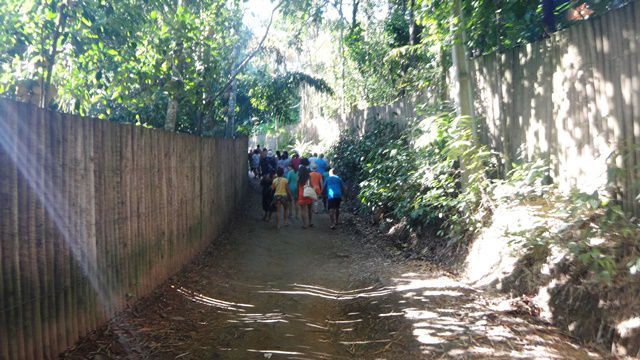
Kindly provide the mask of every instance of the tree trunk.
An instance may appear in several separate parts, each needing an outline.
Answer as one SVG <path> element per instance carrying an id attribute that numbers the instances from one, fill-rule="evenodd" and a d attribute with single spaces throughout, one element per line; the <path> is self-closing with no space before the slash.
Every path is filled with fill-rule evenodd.
<path id="1" fill-rule="evenodd" d="M 276 113 L 275 120 L 275 150 L 279 150 L 279 127 L 278 120 L 278 116 Z"/>
<path id="2" fill-rule="evenodd" d="M 454 0 L 453 9 L 453 17 L 458 20 L 452 23 L 454 39 L 452 49 L 452 58 L 455 74 L 456 92 L 454 96 L 458 116 L 465 116 L 474 117 L 472 82 L 468 57 L 468 53 L 466 47 L 465 25 L 462 8 L 461 0 Z M 470 174 L 464 159 L 460 158 L 460 166 L 462 170 L 461 177 L 461 185 L 463 189 L 468 186 Z M 474 120 L 471 131 L 475 143 L 478 138 L 475 122 Z"/>
<path id="3" fill-rule="evenodd" d="M 204 93 L 204 89 L 202 86 L 198 86 L 198 92 L 197 99 L 199 100 L 197 104 L 195 116 L 194 120 L 195 128 L 195 134 L 199 135 L 203 135 L 204 131 L 203 116 L 203 109 Z"/>
<path id="4" fill-rule="evenodd" d="M 443 43 L 441 42 L 438 49 L 439 62 L 440 66 L 439 87 L 439 92 L 438 97 L 441 102 L 448 102 L 449 98 L 447 79 L 447 74 L 448 68 L 446 52 Z"/>
<path id="5" fill-rule="evenodd" d="M 229 93 L 227 113 L 227 118 L 225 132 L 225 137 L 229 138 L 233 138 L 235 135 L 235 111 L 237 91 L 237 78 L 233 76 L 229 89 Z M 240 50 L 239 44 L 235 44 L 232 52 L 233 62 L 231 72 L 238 66 Z"/>
<path id="6" fill-rule="evenodd" d="M 225 136 L 228 138 L 233 138 L 235 134 L 235 108 L 236 104 L 237 84 L 237 80 L 238 79 L 234 78 L 231 84 L 228 102 L 227 122 L 226 127 Z"/>
<path id="7" fill-rule="evenodd" d="M 344 45 L 344 23 L 343 2 L 342 0 L 338 0 L 338 10 L 341 23 L 340 26 L 340 30 L 339 47 L 341 66 L 341 95 L 340 99 L 341 119 L 344 124 L 346 117 L 345 94 L 345 68 Z"/>
<path id="8" fill-rule="evenodd" d="M 284 0 L 281 0 L 273 9 L 268 23 L 264 34 L 262 38 L 254 50 L 249 53 L 240 64 L 237 68 L 232 71 L 229 79 L 217 93 L 213 95 L 212 99 L 214 100 L 224 93 L 247 63 L 262 49 L 265 41 L 268 35 L 274 18 L 278 8 L 284 3 Z"/>
<path id="9" fill-rule="evenodd" d="M 167 86 L 170 96 L 169 103 L 168 101 L 165 120 L 164 129 L 171 132 L 174 132 L 176 128 L 177 115 L 178 109 L 178 89 L 180 86 L 181 82 L 177 82 L 173 79 L 181 79 L 181 70 L 177 67 L 181 67 L 181 61 L 176 62 L 176 58 L 180 59 L 180 56 L 183 50 L 183 45 L 181 41 L 176 44 L 175 49 L 170 49 L 171 51 L 169 56 L 169 60 L 171 65 L 171 79 L 168 83 Z M 174 10 L 177 13 L 178 7 L 182 6 L 182 0 L 177 0 Z"/>
<path id="10" fill-rule="evenodd" d="M 414 5 L 415 0 L 409 0 L 408 8 L 409 22 L 409 43 L 411 46 L 416 45 L 416 29 L 415 16 L 414 9 L 415 3 Z"/>
<path id="11" fill-rule="evenodd" d="M 203 121 L 202 110 L 203 109 L 199 108 L 196 110 L 195 119 L 195 134 L 202 136 L 204 132 L 203 125 Z"/>
<path id="12" fill-rule="evenodd" d="M 455 69 L 455 80 L 457 87 L 457 92 L 454 97 L 456 104 L 457 112 L 459 116 L 474 116 L 473 101 L 473 87 L 466 47 L 466 39 L 464 27 L 464 20 L 462 11 L 461 0 L 454 0 L 453 13 L 454 18 L 457 18 L 457 24 L 452 24 L 453 28 L 454 40 L 452 48 L 452 55 L 453 65 Z"/>
<path id="13" fill-rule="evenodd" d="M 59 8 L 59 16 L 57 25 L 52 38 L 52 43 L 50 51 L 45 57 L 47 62 L 46 65 L 46 75 L 42 78 L 44 79 L 41 84 L 41 91 L 39 103 L 41 108 L 45 108 L 49 102 L 50 98 L 49 98 L 53 69 L 58 48 L 58 41 L 61 35 L 65 32 L 68 16 L 66 4 L 61 4 Z"/>
<path id="14" fill-rule="evenodd" d="M 359 4 L 359 0 L 354 0 L 352 6 L 352 18 L 351 25 L 352 31 L 355 30 L 355 29 L 357 25 L 357 15 Z"/>
<path id="15" fill-rule="evenodd" d="M 173 94 L 169 101 L 167 107 L 166 115 L 165 120 L 164 129 L 171 132 L 175 131 L 178 107 L 177 95 Z"/>

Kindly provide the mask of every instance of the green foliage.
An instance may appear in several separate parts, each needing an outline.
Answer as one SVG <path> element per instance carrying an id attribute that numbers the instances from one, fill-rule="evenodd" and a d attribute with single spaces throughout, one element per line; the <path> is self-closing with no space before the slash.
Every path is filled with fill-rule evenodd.
<path id="1" fill-rule="evenodd" d="M 640 248 L 637 243 L 640 233 L 638 226 L 625 213 L 619 204 L 598 192 L 586 193 L 574 190 L 569 194 L 564 194 L 556 190 L 553 185 L 545 185 L 543 180 L 548 174 L 547 166 L 539 162 L 517 166 L 503 182 L 519 189 L 515 192 L 516 198 L 511 200 L 531 202 L 544 205 L 539 209 L 556 224 L 553 231 L 545 224 L 519 234 L 507 234 L 514 237 L 514 242 L 521 242 L 525 250 L 531 250 L 541 247 L 547 248 L 554 246 L 567 250 L 574 258 L 578 267 L 588 275 L 584 277 L 589 283 L 608 286 L 612 285 L 616 276 L 625 276 L 625 272 L 634 275 L 638 270 L 640 263 Z"/>
<path id="2" fill-rule="evenodd" d="M 356 184 L 363 180 L 365 175 L 363 173 L 364 166 L 372 151 L 377 151 L 385 146 L 388 140 L 397 138 L 400 135 L 397 127 L 393 122 L 376 122 L 368 132 L 360 139 L 353 131 L 342 133 L 337 143 L 328 152 L 334 166 L 346 181 Z"/>
<path id="3" fill-rule="evenodd" d="M 401 131 L 392 123 L 378 123 L 360 139 L 352 134 L 344 135 L 331 151 L 334 165 L 347 180 L 357 183 L 359 190 L 359 197 L 365 209 L 393 220 L 406 220 L 413 229 L 428 227 L 435 228 L 440 236 L 448 238 L 453 242 L 463 239 L 483 219 L 478 215 L 489 181 L 485 171 L 491 160 L 485 148 L 475 144 L 471 134 L 471 121 L 467 118 L 456 118 L 452 111 L 435 113 Z"/>
<path id="4" fill-rule="evenodd" d="M 12 21 L 4 22 L 0 29 L 0 39 L 12 39 L 0 49 L 0 65 L 2 69 L 0 80 L 0 94 L 31 102 L 48 87 L 46 83 L 48 75 L 54 92 L 48 91 L 52 99 L 47 105 L 61 111 L 153 126 L 163 126 L 168 99 L 173 96 L 179 101 L 177 129 L 184 132 L 204 132 L 223 120 L 219 113 L 226 103 L 211 96 L 226 80 L 232 64 L 236 61 L 233 52 L 233 46 L 247 43 L 249 32 L 242 28 L 240 8 L 237 3 L 217 0 L 189 2 L 180 7 L 176 2 L 131 0 L 111 2 L 93 0 L 73 1 L 54 0 L 47 2 L 34 2 L 10 1 L 5 7 Z"/>
<path id="5" fill-rule="evenodd" d="M 344 94 L 349 103 L 355 103 L 362 98 L 370 105 L 374 105 L 386 103 L 398 96 L 397 88 L 398 78 L 394 74 L 394 68 L 385 63 L 391 49 L 385 32 L 375 26 L 371 26 L 367 31 L 360 27 L 351 30 L 345 37 L 345 66 L 348 70 L 345 75 Z"/>
<path id="6" fill-rule="evenodd" d="M 164 127 L 169 99 L 178 101 L 176 131 L 206 135 L 217 133 L 226 119 L 229 94 L 226 90 L 222 96 L 217 96 L 225 87 L 233 70 L 246 55 L 251 34 L 242 22 L 243 10 L 239 1 L 210 0 L 181 2 L 157 0 L 128 0 L 109 2 L 94 0 L 71 1 L 55 0 L 45 2 L 12 0 L 3 2 L 0 12 L 0 95 L 40 105 L 47 92 L 46 106 L 60 111 L 152 127 Z M 303 82 L 327 93 L 332 92 L 325 82 L 300 72 L 292 72 L 276 75 L 249 66 L 238 77 L 239 81 L 235 113 L 240 131 L 249 132 L 254 125 L 253 117 L 273 122 L 275 113 L 286 122 L 297 120 L 298 86 Z"/>
<path id="7" fill-rule="evenodd" d="M 463 15 L 460 19 L 453 16 L 452 1 L 428 0 L 402 1 L 395 0 L 379 1 L 360 0 L 356 9 L 350 8 L 355 2 L 307 0 L 298 2 L 285 0 L 283 11 L 294 30 L 286 28 L 295 33 L 290 40 L 291 47 L 302 50 L 306 42 L 314 44 L 320 34 L 329 34 L 334 43 L 330 51 L 333 59 L 326 59 L 313 57 L 307 59 L 314 71 L 323 75 L 339 93 L 334 102 L 327 104 L 326 114 L 358 107 L 387 104 L 399 98 L 426 90 L 443 100 L 446 96 L 446 74 L 451 64 L 451 47 L 454 41 L 454 30 L 462 27 L 466 34 L 466 47 L 469 57 L 507 49 L 546 37 L 552 29 L 545 28 L 541 2 L 480 0 L 476 1 L 461 0 Z M 597 1 L 571 2 L 567 0 L 551 2 L 555 5 L 553 21 L 557 24 L 556 29 L 563 29 L 580 20 L 576 8 L 587 6 L 593 17 L 623 3 L 618 1 Z M 338 14 L 338 18 L 326 16 L 328 13 Z"/>
<path id="8" fill-rule="evenodd" d="M 280 126 L 294 123 L 298 121 L 299 113 L 298 105 L 300 101 L 299 89 L 303 84 L 312 87 L 320 93 L 333 94 L 333 90 L 328 85 L 325 81 L 300 72 L 288 72 L 279 75 L 273 76 L 266 70 L 261 70 L 253 73 L 253 80 L 250 84 L 252 86 L 248 92 L 250 104 L 253 110 L 251 115 L 255 118 L 254 124 L 263 124 L 267 123 L 272 124 L 277 121 Z"/>
<path id="9" fill-rule="evenodd" d="M 577 270 L 589 284 L 611 286 L 618 276 L 636 275 L 640 268 L 640 228 L 625 213 L 618 202 L 611 200 L 605 192 L 584 193 L 576 190 L 567 195 L 560 192 L 550 182 L 550 166 L 544 161 L 516 164 L 503 180 L 494 178 L 498 167 L 495 155 L 482 146 L 477 145 L 473 136 L 473 122 L 469 118 L 457 117 L 445 109 L 425 108 L 426 118 L 401 130 L 392 122 L 376 122 L 361 138 L 352 133 L 344 134 L 330 152 L 333 163 L 343 177 L 357 189 L 363 210 L 394 223 L 402 222 L 415 232 L 427 228 L 435 230 L 436 234 L 452 243 L 466 239 L 476 231 L 496 206 L 521 202 L 533 205 L 552 220 L 553 227 L 545 223 L 518 233 L 507 234 L 529 254 L 538 254 L 540 262 L 547 258 L 551 247 L 559 247 L 571 254 Z"/>
<path id="10" fill-rule="evenodd" d="M 575 255 L 580 263 L 594 274 L 594 281 L 606 284 L 610 284 L 617 271 L 614 259 L 608 254 L 603 253 L 603 249 L 597 247 L 589 246 L 583 242 L 579 242 L 575 243 L 571 243 L 569 247 L 570 251 Z"/>
<path id="11" fill-rule="evenodd" d="M 464 26 L 467 36 L 467 44 L 470 54 L 475 56 L 511 48 L 547 37 L 551 32 L 564 29 L 584 19 L 585 15 L 589 17 L 597 16 L 623 5 L 627 1 L 614 1 L 589 0 L 576 2 L 567 0 L 557 1 L 549 1 L 552 7 L 553 19 L 545 19 L 543 12 L 543 1 L 509 0 L 476 0 L 472 1 L 462 0 L 462 4 L 464 15 Z M 451 2 L 432 0 L 418 0 L 417 15 L 418 23 L 424 25 L 429 35 L 431 45 L 434 40 L 447 42 L 451 29 L 451 24 L 460 20 L 451 18 Z M 549 21 L 555 22 L 555 28 L 549 28 Z M 581 14 L 578 9 L 583 9 Z"/>
<path id="12" fill-rule="evenodd" d="M 557 213 L 566 215 L 563 222 L 574 225 L 572 240 L 568 245 L 569 249 L 577 258 L 579 262 L 593 272 L 595 281 L 610 284 L 614 276 L 624 267 L 629 267 L 628 271 L 632 271 L 633 264 L 621 264 L 621 259 L 625 259 L 629 248 L 638 255 L 636 240 L 640 235 L 637 225 L 633 224 L 623 210 L 620 204 L 611 201 L 595 192 L 591 194 L 587 194 L 575 191 L 567 199 L 567 205 Z M 593 239 L 603 239 L 597 243 L 593 243 Z"/>
<path id="13" fill-rule="evenodd" d="M 512 164 L 512 170 L 507 175 L 507 181 L 513 184 L 524 185 L 524 186 L 541 185 L 543 180 L 550 172 L 548 164 L 543 160 L 537 160 L 537 161 Z"/>

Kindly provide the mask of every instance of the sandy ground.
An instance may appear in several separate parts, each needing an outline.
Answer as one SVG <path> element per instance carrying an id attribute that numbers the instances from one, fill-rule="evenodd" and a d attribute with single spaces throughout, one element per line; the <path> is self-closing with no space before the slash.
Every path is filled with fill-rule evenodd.
<path id="1" fill-rule="evenodd" d="M 291 220 L 291 226 L 276 231 L 275 224 L 262 222 L 259 197 L 256 191 L 250 197 L 250 204 L 240 219 L 200 257 L 150 295 L 83 340 L 73 349 L 61 357 L 71 359 L 100 359 L 115 358 L 148 359 L 405 359 L 460 358 L 560 358 L 583 359 L 601 357 L 596 352 L 581 347 L 554 328 L 500 306 L 501 300 L 468 287 L 454 278 L 424 263 L 405 260 L 392 249 L 387 249 L 372 238 L 357 230 L 361 225 L 356 217 L 348 216 L 338 230 L 329 230 L 328 214 L 317 214 L 314 228 L 303 230 L 299 220 Z"/>

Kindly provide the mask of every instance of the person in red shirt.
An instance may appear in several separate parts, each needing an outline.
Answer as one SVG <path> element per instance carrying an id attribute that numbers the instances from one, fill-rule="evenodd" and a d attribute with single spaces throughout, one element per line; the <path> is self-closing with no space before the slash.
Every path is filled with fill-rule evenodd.
<path id="1" fill-rule="evenodd" d="M 290 164 L 293 169 L 297 172 L 301 163 L 301 159 L 299 155 L 297 153 L 293 155 L 290 161 Z"/>

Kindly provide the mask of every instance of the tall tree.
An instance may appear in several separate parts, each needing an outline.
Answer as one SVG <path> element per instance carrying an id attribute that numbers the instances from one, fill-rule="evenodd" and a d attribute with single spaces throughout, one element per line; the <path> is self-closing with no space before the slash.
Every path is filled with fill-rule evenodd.
<path id="1" fill-rule="evenodd" d="M 453 41 L 452 52 L 452 57 L 455 70 L 456 93 L 454 97 L 456 101 L 458 115 L 474 117 L 473 100 L 473 87 L 469 63 L 469 57 L 466 44 L 467 43 L 464 16 L 462 6 L 462 0 L 453 0 L 452 17 L 453 17 L 452 26 Z"/>
<path id="2" fill-rule="evenodd" d="M 40 88 L 41 92 L 40 107 L 45 107 L 48 103 L 50 99 L 50 92 L 51 82 L 56 56 L 58 53 L 58 47 L 64 45 L 68 36 L 66 30 L 68 18 L 68 4 L 64 2 L 57 3 L 56 1 L 52 1 L 50 5 L 53 9 L 53 11 L 57 11 L 57 19 L 53 31 L 51 43 L 47 48 L 46 42 L 43 35 L 41 43 L 42 47 L 42 54 L 44 55 L 45 67 L 42 75 Z M 43 29 L 43 34 L 47 32 Z M 53 15 L 47 15 L 48 18 Z M 46 23 L 42 25 L 45 27 Z"/>

